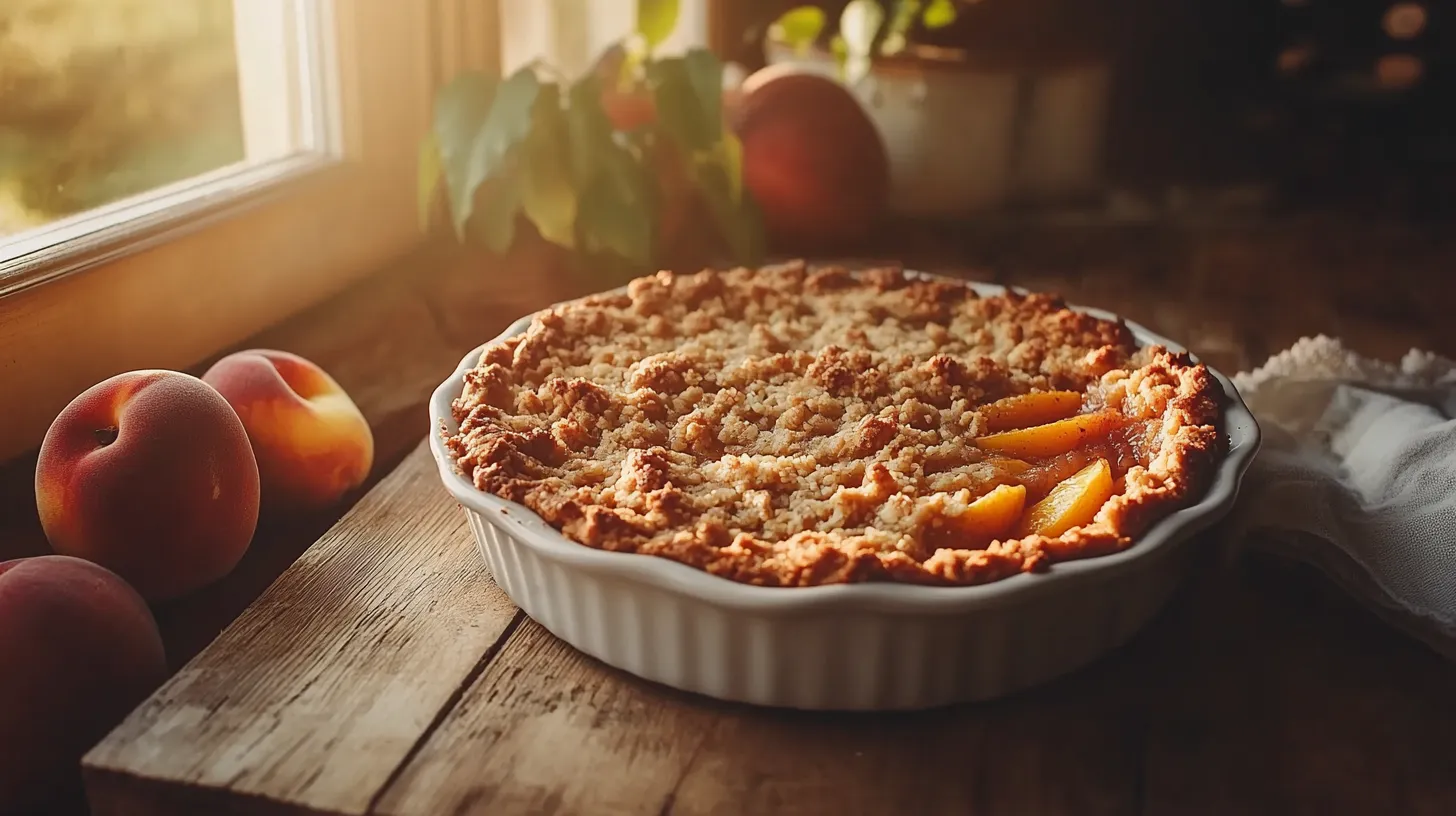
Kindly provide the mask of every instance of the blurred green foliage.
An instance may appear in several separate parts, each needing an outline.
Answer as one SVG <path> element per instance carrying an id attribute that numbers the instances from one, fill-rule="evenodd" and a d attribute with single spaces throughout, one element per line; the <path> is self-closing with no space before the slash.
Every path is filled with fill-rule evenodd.
<path id="1" fill-rule="evenodd" d="M 0 204 L 18 205 L 31 223 L 67 215 L 242 160 L 244 149 L 233 30 L 232 0 L 0 0 Z M 4 208 L 0 205 L 0 235 L 7 231 Z"/>
<path id="2" fill-rule="evenodd" d="M 678 0 L 638 0 L 636 32 L 603 52 L 585 75 L 569 79 L 540 59 L 504 76 L 472 70 L 454 77 L 435 97 L 434 124 L 420 148 L 418 206 L 426 229 L 438 198 L 444 199 L 456 236 L 502 254 L 514 246 L 521 220 L 531 223 L 540 237 L 568 251 L 581 266 L 621 276 L 647 274 L 660 268 L 674 236 L 663 228 L 670 210 L 691 212 L 700 203 L 733 263 L 758 264 L 765 250 L 761 213 L 743 184 L 743 147 L 723 113 L 723 64 L 711 51 L 695 47 L 678 56 L 662 56 L 656 49 L 671 36 L 678 22 Z M 672 191 L 663 180 L 682 177 L 680 188 Z M 619 104 L 633 99 L 633 106 L 608 106 L 608 94 Z"/>

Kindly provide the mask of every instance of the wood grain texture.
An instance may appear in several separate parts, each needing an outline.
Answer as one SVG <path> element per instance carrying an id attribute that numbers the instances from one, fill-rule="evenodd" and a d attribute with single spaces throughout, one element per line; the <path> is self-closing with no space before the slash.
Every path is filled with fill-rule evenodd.
<path id="1" fill-rule="evenodd" d="M 661 812 L 714 719 L 713 712 L 602 667 L 571 649 L 529 620 L 520 627 L 490 666 L 470 687 L 380 802 L 378 812 L 386 814 L 551 813 L 655 814 Z"/>
<path id="2" fill-rule="evenodd" d="M 978 802 L 994 812 L 1112 814 L 1129 812 L 1135 805 L 1140 746 L 1125 700 L 1108 696 L 1106 678 L 1097 673 L 995 706 L 975 706 L 907 715 L 853 715 L 774 711 L 724 704 L 643 682 L 579 654 L 527 619 L 382 798 L 378 812 L 395 816 L 548 812 L 556 814 L 963 813 Z"/>
<path id="3" fill-rule="evenodd" d="M 142 802 L 147 789 L 210 789 L 332 813 L 362 813 L 459 687 L 509 628 L 517 611 L 484 574 L 458 507 L 440 488 L 432 462 L 423 449 L 383 482 L 305 555 L 197 660 L 189 664 L 87 756 L 85 765 L 94 813 L 128 812 L 110 803 L 128 795 Z M 274 812 L 261 803 L 256 813 Z"/>
<path id="4" fill-rule="evenodd" d="M 1162 647 L 1148 677 L 1144 812 L 1151 814 L 1456 813 L 1456 753 L 1449 736 L 1456 731 L 1456 667 L 1399 635 L 1302 570 L 1264 558 L 1247 558 L 1191 585 L 1156 637 Z"/>

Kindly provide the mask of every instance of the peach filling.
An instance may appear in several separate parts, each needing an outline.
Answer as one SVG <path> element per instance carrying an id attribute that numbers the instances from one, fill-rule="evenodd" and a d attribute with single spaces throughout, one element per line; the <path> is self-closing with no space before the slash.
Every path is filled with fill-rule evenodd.
<path id="1" fill-rule="evenodd" d="M 976 445 L 992 459 L 1009 464 L 1001 470 L 1009 476 L 1010 484 L 1022 488 L 1014 512 L 1008 509 L 1007 495 L 992 504 L 974 526 L 978 532 L 996 537 L 1057 536 L 1092 522 L 1105 503 L 1119 491 L 1121 479 L 1129 468 L 1146 462 L 1148 442 L 1153 432 L 1152 424 L 1109 409 L 1085 410 L 1081 393 L 1060 391 L 1032 393 L 1007 398 L 981 408 L 985 426 L 992 432 L 976 439 Z M 981 500 L 990 500 L 1009 485 L 1000 485 Z M 980 500 L 967 508 L 966 515 L 976 510 Z"/>

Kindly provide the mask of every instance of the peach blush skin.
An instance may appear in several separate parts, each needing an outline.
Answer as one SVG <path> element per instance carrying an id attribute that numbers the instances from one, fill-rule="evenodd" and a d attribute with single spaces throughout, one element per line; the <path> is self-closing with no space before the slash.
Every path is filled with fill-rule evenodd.
<path id="1" fill-rule="evenodd" d="M 6 701 L 0 708 L 0 813 L 37 813 L 58 790 L 79 789 L 79 757 L 164 681 L 167 669 L 162 640 L 144 600 L 118 576 L 93 563 L 55 555 L 0 562 L 0 697 Z"/>
<path id="2" fill-rule="evenodd" d="M 246 552 L 256 527 L 259 503 L 258 468 L 241 421 L 223 398 L 201 380 L 179 372 L 151 370 L 120 374 L 86 390 L 59 414 L 45 436 L 38 459 L 35 484 L 40 520 L 55 552 L 91 560 L 121 575 L 151 602 L 189 594 L 229 573 Z"/>
<path id="3" fill-rule="evenodd" d="M 233 406 L 246 429 L 258 462 L 265 515 L 276 511 L 317 509 L 332 504 L 365 480 L 373 464 L 374 444 L 369 424 L 341 386 L 315 363 L 285 351 L 253 350 L 232 354 L 213 365 L 202 377 Z"/>

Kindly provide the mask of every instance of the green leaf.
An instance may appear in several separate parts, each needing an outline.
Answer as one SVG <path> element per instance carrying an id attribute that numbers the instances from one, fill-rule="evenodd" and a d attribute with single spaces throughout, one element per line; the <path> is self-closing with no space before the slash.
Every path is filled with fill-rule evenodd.
<path id="1" fill-rule="evenodd" d="M 725 129 L 712 150 L 694 155 L 688 168 L 692 180 L 736 263 L 755 264 L 762 260 L 766 244 L 761 214 L 751 196 L 744 191 L 742 177 L 743 151 L 741 142 L 731 130 Z"/>
<path id="2" fill-rule="evenodd" d="M 807 52 L 823 31 L 826 20 L 825 12 L 817 6 L 801 6 L 786 11 L 770 26 L 769 35 L 775 40 L 791 46 L 801 55 Z"/>
<path id="3" fill-rule="evenodd" d="M 494 253 L 503 254 L 509 250 L 515 237 L 517 215 L 520 211 L 520 184 L 514 173 L 504 173 L 493 178 L 479 189 L 475 198 L 478 202 L 466 227 L 470 235 L 478 240 Z"/>
<path id="4" fill-rule="evenodd" d="M 933 30 L 946 27 L 954 23 L 957 17 L 957 10 L 954 0 L 931 0 L 921 16 L 921 21 L 925 28 Z"/>
<path id="5" fill-rule="evenodd" d="M 725 129 L 720 145 L 720 161 L 729 181 L 731 197 L 735 204 L 740 202 L 742 198 L 743 178 L 743 146 L 741 141 L 731 129 Z"/>
<path id="6" fill-rule="evenodd" d="M 715 131 L 722 131 L 722 121 L 723 65 L 714 53 L 706 49 L 695 48 L 688 51 L 683 58 L 687 73 L 698 101 L 706 126 Z"/>
<path id="7" fill-rule="evenodd" d="M 611 139 L 612 126 L 603 106 L 601 80 L 597 75 L 589 74 L 576 81 L 568 90 L 568 105 L 566 114 L 572 167 L 578 179 L 586 179 L 597 169 L 593 166 L 595 146 L 602 141 Z"/>
<path id="8" fill-rule="evenodd" d="M 419 225 L 422 230 L 428 230 L 436 193 L 443 174 L 442 160 L 437 138 L 433 132 L 426 135 L 421 143 L 418 164 L 417 201 Z"/>
<path id="9" fill-rule="evenodd" d="M 732 256 L 734 263 L 745 265 L 758 265 L 764 257 L 766 244 L 761 215 L 751 196 L 741 194 L 735 199 L 732 190 L 734 185 L 722 164 L 715 162 L 701 162 L 694 165 L 694 178 L 712 217 Z"/>
<path id="10" fill-rule="evenodd" d="M 885 21 L 885 14 L 881 5 L 875 0 L 851 0 L 842 12 L 840 19 L 840 33 L 845 43 L 847 51 L 844 66 L 845 82 L 850 85 L 856 84 L 868 74 L 870 67 L 870 57 L 880 30 Z"/>
<path id="11" fill-rule="evenodd" d="M 491 108 L 499 82 L 497 78 L 482 72 L 467 72 L 459 75 L 439 91 L 435 103 L 433 121 L 433 135 L 439 154 L 452 218 L 458 236 L 463 238 L 463 226 L 473 206 L 473 193 L 479 182 L 470 180 L 471 156 L 474 144 Z"/>
<path id="12" fill-rule="evenodd" d="M 553 83 L 541 87 L 533 109 L 531 131 L 521 145 L 520 188 L 521 209 L 536 226 L 542 237 L 563 247 L 574 248 L 577 211 L 577 194 L 573 181 L 571 147 L 567 117 L 561 106 L 559 87 Z"/>
<path id="13" fill-rule="evenodd" d="M 533 70 L 527 67 L 518 70 L 500 84 L 491 103 L 490 108 L 471 145 L 463 178 L 464 198 L 452 213 L 457 230 L 461 230 L 473 211 L 475 204 L 474 191 L 500 169 L 507 155 L 515 145 L 524 139 L 531 129 L 533 107 L 541 86 Z"/>
<path id="14" fill-rule="evenodd" d="M 650 267 L 653 257 L 655 224 L 654 187 L 652 180 L 638 161 L 622 147 L 609 142 L 597 156 L 601 170 L 583 191 L 580 203 L 580 224 L 583 244 L 587 250 L 615 254 L 643 268 Z"/>
<path id="15" fill-rule="evenodd" d="M 668 38 L 676 28 L 679 12 L 679 0 L 638 0 L 637 9 L 637 32 L 642 38 L 649 53 Z"/>
<path id="16" fill-rule="evenodd" d="M 693 49 L 682 57 L 658 61 L 649 66 L 649 83 L 652 88 L 660 125 L 679 146 L 690 154 L 712 149 L 723 133 L 722 104 L 722 66 L 715 55 L 704 49 Z"/>
<path id="17" fill-rule="evenodd" d="M 655 186 L 640 158 L 615 138 L 612 125 L 603 107 L 600 78 L 588 74 L 568 89 L 568 108 L 565 114 L 567 150 L 578 193 L 576 224 L 578 249 L 625 259 L 638 269 L 650 268 L 653 255 L 656 218 Z"/>

